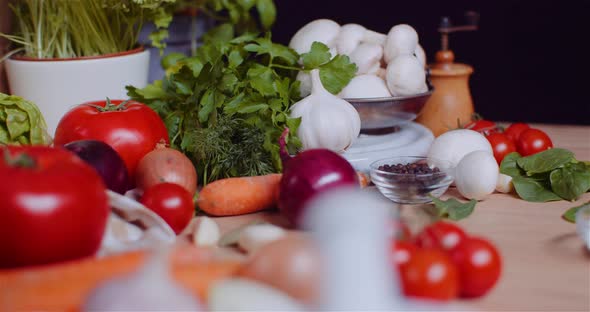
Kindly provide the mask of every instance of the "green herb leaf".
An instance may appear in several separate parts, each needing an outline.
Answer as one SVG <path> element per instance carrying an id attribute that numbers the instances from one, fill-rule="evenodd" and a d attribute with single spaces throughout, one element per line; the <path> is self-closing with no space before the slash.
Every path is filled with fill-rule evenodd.
<path id="1" fill-rule="evenodd" d="M 576 222 L 576 215 L 578 211 L 579 210 L 587 207 L 590 206 L 590 202 L 588 202 L 579 206 L 573 207 L 567 210 L 562 216 L 563 219 L 569 222 L 574 223 Z"/>
<path id="2" fill-rule="evenodd" d="M 430 196 L 437 211 L 438 216 L 444 218 L 448 218 L 455 221 L 463 219 L 469 216 L 473 211 L 478 200 L 473 199 L 466 203 L 463 203 L 454 198 L 449 198 L 448 200 L 444 201 L 432 196 Z"/>
<path id="3" fill-rule="evenodd" d="M 272 0 L 257 0 L 256 5 L 257 10 L 259 14 L 260 18 L 262 24 L 265 29 L 270 29 L 273 24 L 274 24 L 276 16 L 276 8 Z"/>
<path id="4" fill-rule="evenodd" d="M 527 201 L 534 202 L 545 202 L 550 201 L 561 200 L 561 198 L 549 189 L 543 186 L 540 182 L 527 177 L 519 176 L 514 176 L 512 181 L 515 189 L 519 197 Z"/>
<path id="5" fill-rule="evenodd" d="M 202 40 L 207 43 L 226 42 L 231 41 L 234 37 L 234 29 L 233 25 L 228 23 L 224 23 L 210 30 L 204 35 L 203 34 Z"/>
<path id="6" fill-rule="evenodd" d="M 334 94 L 338 94 L 350 81 L 355 76 L 357 69 L 357 65 L 351 62 L 348 56 L 344 55 L 338 55 L 329 62 L 320 67 L 320 78 L 325 89 Z"/>
<path id="7" fill-rule="evenodd" d="M 571 161 L 574 159 L 574 155 L 571 151 L 559 148 L 552 148 L 527 157 L 524 157 L 517 160 L 518 166 L 526 171 L 527 175 L 532 175 L 532 174 L 548 172 L 558 168 Z"/>
<path id="8" fill-rule="evenodd" d="M 22 98 L 17 96 L 0 93 L 0 144 L 12 144 L 21 145 L 26 144 L 45 145 L 51 143 L 51 138 L 47 132 L 47 127 L 45 121 L 38 108 L 34 103 L 27 101 Z"/>
<path id="9" fill-rule="evenodd" d="M 590 167 L 581 162 L 576 163 L 568 163 L 562 168 L 557 169 L 551 172 L 550 177 L 551 187 L 554 193 L 567 200 L 571 201 L 576 199 L 581 195 L 590 189 Z"/>
<path id="10" fill-rule="evenodd" d="M 259 64 L 254 64 L 248 71 L 247 75 L 250 80 L 250 83 L 252 87 L 263 95 L 273 95 L 275 92 L 273 85 L 273 76 L 271 68 L 263 66 Z"/>
<path id="11" fill-rule="evenodd" d="M 156 80 L 153 84 L 147 85 L 145 88 L 141 89 L 135 89 L 136 94 L 140 95 L 141 96 L 145 99 L 155 99 L 162 98 L 166 97 L 166 92 L 163 90 L 162 85 L 162 81 L 160 80 Z"/>
<path id="12" fill-rule="evenodd" d="M 302 61 L 305 69 L 314 69 L 330 61 L 331 55 L 329 51 L 329 47 L 322 43 L 317 41 L 312 43 L 310 51 L 301 55 Z"/>

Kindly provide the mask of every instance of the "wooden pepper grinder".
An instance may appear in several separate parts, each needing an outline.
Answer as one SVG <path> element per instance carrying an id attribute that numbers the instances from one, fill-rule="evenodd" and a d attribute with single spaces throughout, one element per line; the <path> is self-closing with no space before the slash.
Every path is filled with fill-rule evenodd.
<path id="1" fill-rule="evenodd" d="M 468 21 L 468 25 L 456 26 L 452 26 L 448 17 L 443 17 L 438 31 L 441 33 L 442 49 L 435 54 L 436 63 L 429 65 L 431 83 L 434 87 L 434 92 L 425 105 L 417 119 L 417 121 L 431 130 L 436 137 L 449 130 L 457 128 L 470 122 L 474 111 L 473 103 L 468 84 L 470 75 L 473 73 L 473 67 L 468 65 L 454 62 L 455 56 L 453 51 L 449 50 L 449 34 L 453 32 L 462 31 L 472 31 L 477 30 L 477 26 L 479 15 L 474 12 L 467 12 L 466 15 Z"/>

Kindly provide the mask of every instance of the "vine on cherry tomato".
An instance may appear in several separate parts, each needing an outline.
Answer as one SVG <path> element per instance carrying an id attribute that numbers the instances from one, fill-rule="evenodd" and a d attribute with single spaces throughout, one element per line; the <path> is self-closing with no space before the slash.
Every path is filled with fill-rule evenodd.
<path id="1" fill-rule="evenodd" d="M 194 206 L 191 194 L 180 185 L 171 183 L 160 183 L 148 188 L 141 197 L 140 202 L 145 206 L 157 214 L 168 223 L 177 235 L 189 224 L 194 214 Z"/>
<path id="2" fill-rule="evenodd" d="M 489 135 L 488 134 L 487 138 L 490 143 L 491 144 L 494 156 L 498 164 L 502 164 L 501 163 L 505 156 L 517 150 L 515 143 L 506 135 L 502 133 L 493 133 Z"/>
<path id="3" fill-rule="evenodd" d="M 531 128 L 525 130 L 520 134 L 517 145 L 517 152 L 523 156 L 527 156 L 535 154 L 553 147 L 553 143 L 549 137 L 546 133 L 538 129 Z"/>
<path id="4" fill-rule="evenodd" d="M 464 128 L 476 131 L 486 136 L 490 134 L 495 133 L 498 131 L 498 127 L 496 123 L 492 121 L 481 119 L 472 122 L 466 125 Z"/>
<path id="5" fill-rule="evenodd" d="M 441 250 L 433 249 L 420 249 L 413 254 L 409 261 L 401 265 L 400 272 L 404 292 L 407 296 L 420 297 L 439 300 L 449 300 L 457 297 L 459 290 L 459 278 L 457 269 L 447 254 Z"/>
<path id="6" fill-rule="evenodd" d="M 499 279 L 502 267 L 501 259 L 498 251 L 491 243 L 486 240 L 479 238 L 472 237 L 462 241 L 462 242 L 449 252 L 453 261 L 457 266 L 459 272 L 460 282 L 460 292 L 463 297 L 478 297 L 487 293 L 496 283 Z"/>

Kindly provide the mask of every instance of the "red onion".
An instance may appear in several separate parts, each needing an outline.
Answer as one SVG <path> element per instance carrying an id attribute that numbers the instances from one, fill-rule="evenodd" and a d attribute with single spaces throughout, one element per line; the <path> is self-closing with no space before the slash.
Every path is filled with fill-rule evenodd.
<path id="1" fill-rule="evenodd" d="M 279 144 L 281 148 L 281 156 L 283 164 L 283 176 L 281 180 L 278 207 L 282 214 L 294 225 L 300 227 L 305 207 L 308 201 L 318 193 L 333 188 L 344 186 L 354 186 L 359 187 L 358 177 L 356 172 L 346 159 L 334 152 L 327 149 L 310 149 L 297 154 L 294 158 L 289 155 L 286 147 L 285 138 L 289 130 L 286 129 L 280 139 Z"/>
<path id="2" fill-rule="evenodd" d="M 107 188 L 120 194 L 124 194 L 130 187 L 130 182 L 128 173 L 124 162 L 118 153 L 109 145 L 101 141 L 95 140 L 79 140 L 65 144 L 64 147 L 73 152 L 80 158 L 94 168 L 102 178 Z"/>

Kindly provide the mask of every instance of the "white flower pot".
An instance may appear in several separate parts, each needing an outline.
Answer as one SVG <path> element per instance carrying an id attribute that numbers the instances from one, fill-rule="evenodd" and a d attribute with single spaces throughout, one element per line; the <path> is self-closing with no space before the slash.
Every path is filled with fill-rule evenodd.
<path id="1" fill-rule="evenodd" d="M 127 99 L 125 86 L 132 85 L 141 88 L 146 87 L 148 80 L 149 58 L 149 52 L 142 48 L 121 53 L 92 57 L 65 59 L 39 59 L 20 57 L 16 57 L 6 60 L 6 67 L 9 87 L 12 94 L 20 96 L 37 104 L 46 121 L 49 133 L 53 136 L 61 117 L 71 108 L 84 102 L 106 99 Z"/>

